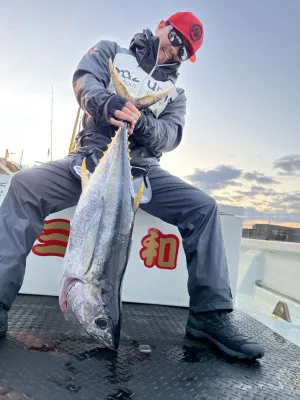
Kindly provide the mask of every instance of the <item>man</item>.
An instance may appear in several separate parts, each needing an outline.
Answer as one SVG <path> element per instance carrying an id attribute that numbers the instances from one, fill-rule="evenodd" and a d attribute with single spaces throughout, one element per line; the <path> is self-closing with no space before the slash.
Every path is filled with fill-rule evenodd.
<path id="1" fill-rule="evenodd" d="M 216 202 L 204 192 L 161 169 L 159 163 L 162 153 L 171 151 L 178 146 L 182 138 L 186 108 L 185 90 L 175 87 L 179 69 L 186 60 L 196 61 L 196 53 L 203 43 L 203 25 L 197 17 L 189 12 L 180 12 L 159 23 L 154 36 L 150 29 L 137 34 L 132 39 L 129 49 L 122 48 L 116 43 L 102 40 L 82 58 L 73 76 L 73 87 L 78 102 L 84 113 L 82 130 L 78 136 L 75 150 L 64 159 L 46 163 L 35 168 L 20 171 L 13 176 L 9 190 L 0 210 L 0 334 L 5 335 L 7 328 L 7 314 L 23 282 L 26 258 L 43 227 L 44 220 L 49 214 L 77 204 L 81 191 L 79 174 L 82 158 L 86 156 L 89 170 L 93 172 L 99 158 L 119 126 L 125 121 L 130 122 L 131 132 L 130 141 L 132 164 L 144 170 L 151 182 L 152 196 L 151 202 L 140 205 L 143 210 L 169 223 L 176 225 L 180 232 L 186 256 L 189 276 L 188 289 L 190 297 L 189 314 L 185 332 L 192 337 L 208 339 L 226 353 L 235 357 L 252 359 L 262 357 L 264 353 L 263 347 L 242 335 L 233 324 L 229 315 L 233 308 L 227 265 L 218 210 Z M 140 113 L 130 102 L 115 94 L 109 73 L 108 62 L 110 57 L 132 96 L 137 97 L 171 87 L 168 97 Z"/>

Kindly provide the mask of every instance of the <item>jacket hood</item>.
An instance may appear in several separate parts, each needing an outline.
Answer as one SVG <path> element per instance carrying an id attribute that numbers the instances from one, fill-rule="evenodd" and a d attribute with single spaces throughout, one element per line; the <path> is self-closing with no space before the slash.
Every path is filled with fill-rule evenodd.
<path id="1" fill-rule="evenodd" d="M 154 72 L 152 74 L 153 78 L 157 80 L 163 81 L 170 80 L 175 83 L 179 74 L 178 70 L 180 66 L 180 63 L 176 63 L 161 65 L 156 65 L 159 46 L 159 38 L 153 34 L 151 30 L 146 29 L 141 33 L 135 34 L 130 44 L 130 48 L 134 53 L 140 67 L 148 74 L 155 68 Z"/>

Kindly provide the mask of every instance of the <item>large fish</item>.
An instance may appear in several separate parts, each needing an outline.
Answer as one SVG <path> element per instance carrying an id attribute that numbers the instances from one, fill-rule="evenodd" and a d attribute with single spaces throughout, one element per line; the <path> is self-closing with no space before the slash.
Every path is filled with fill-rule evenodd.
<path id="1" fill-rule="evenodd" d="M 69 239 L 64 260 L 64 268 L 59 299 L 61 308 L 65 315 L 69 307 L 88 333 L 99 340 L 106 348 L 117 349 L 119 345 L 122 312 L 121 291 L 123 279 L 130 253 L 135 214 L 140 203 L 143 192 L 143 182 L 137 193 L 134 194 L 128 145 L 129 141 L 128 127 L 125 123 L 116 133 L 92 175 L 88 177 L 84 159 L 81 170 L 82 192 L 72 220 Z M 170 89 L 138 99 L 132 98 L 119 77 L 110 59 L 109 66 L 113 83 L 117 94 L 127 98 L 140 110 L 146 108 L 165 97 Z"/>

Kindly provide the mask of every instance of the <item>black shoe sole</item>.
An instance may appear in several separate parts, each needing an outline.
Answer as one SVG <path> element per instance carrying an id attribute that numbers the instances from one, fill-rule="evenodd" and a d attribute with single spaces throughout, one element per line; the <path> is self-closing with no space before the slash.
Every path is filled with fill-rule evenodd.
<path id="1" fill-rule="evenodd" d="M 194 339 L 204 339 L 208 340 L 214 344 L 222 351 L 228 355 L 235 358 L 242 359 L 254 360 L 255 359 L 261 358 L 264 356 L 264 352 L 261 352 L 257 354 L 253 355 L 249 355 L 239 352 L 233 350 L 228 348 L 206 333 L 189 327 L 187 327 L 186 330 L 186 335 Z"/>

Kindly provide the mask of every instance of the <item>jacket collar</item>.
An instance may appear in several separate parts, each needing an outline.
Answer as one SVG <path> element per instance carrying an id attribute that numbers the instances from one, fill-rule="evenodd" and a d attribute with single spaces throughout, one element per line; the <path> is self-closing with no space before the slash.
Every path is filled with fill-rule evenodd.
<path id="1" fill-rule="evenodd" d="M 151 30 L 146 29 L 141 33 L 137 33 L 133 38 L 130 44 L 130 50 L 132 50 L 137 60 L 139 65 L 146 73 L 150 74 L 155 79 L 161 81 L 171 80 L 174 84 L 177 79 L 179 74 L 178 70 L 180 66 L 180 63 L 176 63 L 161 65 L 157 65 L 157 60 L 160 42 L 158 37 L 154 36 Z"/>

